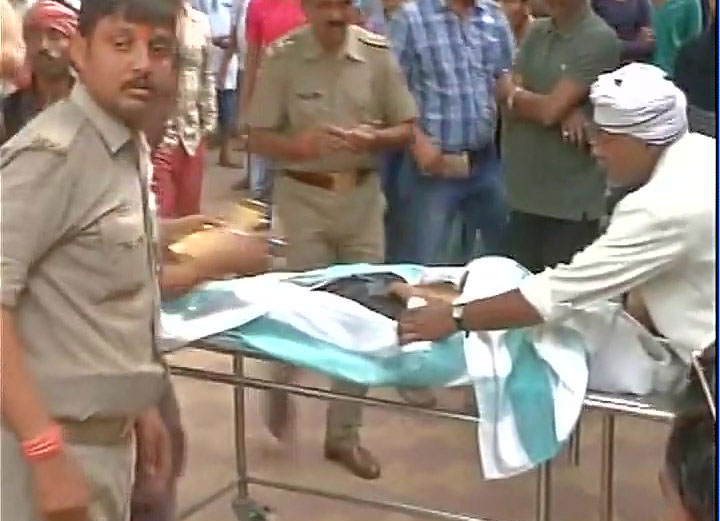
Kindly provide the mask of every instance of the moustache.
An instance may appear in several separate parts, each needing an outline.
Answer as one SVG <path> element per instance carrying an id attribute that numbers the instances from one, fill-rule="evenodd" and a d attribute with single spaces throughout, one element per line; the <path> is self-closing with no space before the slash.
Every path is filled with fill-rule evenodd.
<path id="1" fill-rule="evenodd" d="M 152 85 L 148 77 L 139 77 L 127 82 L 123 84 L 122 89 L 125 90 L 138 89 L 142 89 L 152 91 Z"/>
<path id="2" fill-rule="evenodd" d="M 344 22 L 340 21 L 331 21 L 327 22 L 327 25 L 332 28 L 344 28 L 348 25 Z"/>
<path id="3" fill-rule="evenodd" d="M 50 61 L 56 61 L 61 60 L 62 56 L 60 52 L 49 50 L 51 49 L 41 49 L 37 55 L 38 58 Z"/>

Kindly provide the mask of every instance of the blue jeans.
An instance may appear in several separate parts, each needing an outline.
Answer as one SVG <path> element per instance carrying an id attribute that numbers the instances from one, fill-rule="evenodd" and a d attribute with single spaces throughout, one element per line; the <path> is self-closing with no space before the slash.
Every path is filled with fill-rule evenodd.
<path id="1" fill-rule="evenodd" d="M 427 265 L 441 265 L 460 262 L 467 263 L 478 254 L 478 237 L 482 242 L 484 254 L 501 253 L 508 214 L 501 175 L 501 167 L 495 145 L 491 144 L 471 155 L 471 173 L 467 179 L 449 179 L 423 175 L 408 152 L 404 152 L 402 162 L 396 158 L 386 160 L 384 166 L 391 169 L 386 175 L 392 195 L 388 200 L 389 206 L 396 206 L 388 211 L 388 245 L 393 245 L 392 256 L 388 257 L 388 262 L 409 262 Z M 459 217 L 462 233 L 460 258 L 449 256 L 448 244 L 455 222 Z"/>
<path id="2" fill-rule="evenodd" d="M 385 227 L 386 262 L 397 262 L 403 252 L 399 240 L 402 235 L 402 217 L 403 207 L 401 201 L 399 189 L 399 173 L 405 157 L 405 152 L 401 150 L 382 153 L 379 158 L 380 172 L 383 192 L 386 200 Z"/>
<path id="3" fill-rule="evenodd" d="M 236 90 L 224 89 L 226 90 L 216 90 L 217 96 L 218 122 L 218 133 L 221 138 L 226 138 L 230 137 L 235 128 L 236 112 Z"/>
<path id="4" fill-rule="evenodd" d="M 272 189 L 273 181 L 270 161 L 265 158 L 256 154 L 250 154 L 249 159 L 248 172 L 251 198 L 267 203 L 271 202 Z"/>

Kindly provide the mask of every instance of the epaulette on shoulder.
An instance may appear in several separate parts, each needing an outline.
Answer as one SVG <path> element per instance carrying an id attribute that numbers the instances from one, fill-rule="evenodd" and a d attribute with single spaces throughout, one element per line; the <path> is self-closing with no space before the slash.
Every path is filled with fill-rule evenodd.
<path id="1" fill-rule="evenodd" d="M 363 28 L 357 27 L 358 33 L 358 40 L 362 43 L 371 47 L 377 48 L 388 49 L 391 47 L 386 37 L 377 34 L 367 30 Z"/>
<path id="2" fill-rule="evenodd" d="M 84 114 L 73 103 L 66 101 L 60 101 L 34 118 L 16 135 L 0 148 L 0 165 L 5 164 L 19 153 L 29 151 L 45 151 L 60 155 L 66 155 L 77 135 L 85 119 Z"/>
<path id="3" fill-rule="evenodd" d="M 275 57 L 289 51 L 297 43 L 299 30 L 295 30 L 280 38 L 268 46 L 266 52 L 266 56 L 271 57 Z"/>

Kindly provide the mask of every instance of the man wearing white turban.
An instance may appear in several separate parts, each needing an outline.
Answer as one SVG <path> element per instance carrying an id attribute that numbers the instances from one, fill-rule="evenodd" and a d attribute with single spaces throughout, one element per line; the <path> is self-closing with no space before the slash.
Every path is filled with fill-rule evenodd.
<path id="1" fill-rule="evenodd" d="M 474 301 L 461 307 L 437 303 L 407 313 L 399 323 L 399 335 L 402 343 L 443 338 L 458 330 L 490 330 L 534 325 L 546 321 L 563 319 L 570 311 L 622 295 L 629 295 L 630 312 L 669 341 L 688 362 L 693 351 L 710 345 L 715 340 L 716 206 L 715 139 L 688 132 L 685 98 L 681 91 L 654 66 L 633 63 L 609 74 L 601 75 L 591 88 L 596 130 L 592 138 L 593 153 L 606 168 L 611 184 L 641 186 L 618 204 L 606 233 L 570 261 L 524 279 L 518 289 L 492 298 Z"/>

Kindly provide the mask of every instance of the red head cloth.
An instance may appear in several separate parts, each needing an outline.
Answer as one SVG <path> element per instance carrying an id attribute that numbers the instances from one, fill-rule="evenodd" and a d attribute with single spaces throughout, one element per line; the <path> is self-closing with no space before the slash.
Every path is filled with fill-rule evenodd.
<path id="1" fill-rule="evenodd" d="M 25 27 L 46 30 L 50 29 L 55 30 L 68 37 L 72 36 L 76 31 L 78 23 L 78 14 L 74 10 L 62 3 L 54 0 L 38 0 L 26 14 L 24 22 Z"/>

